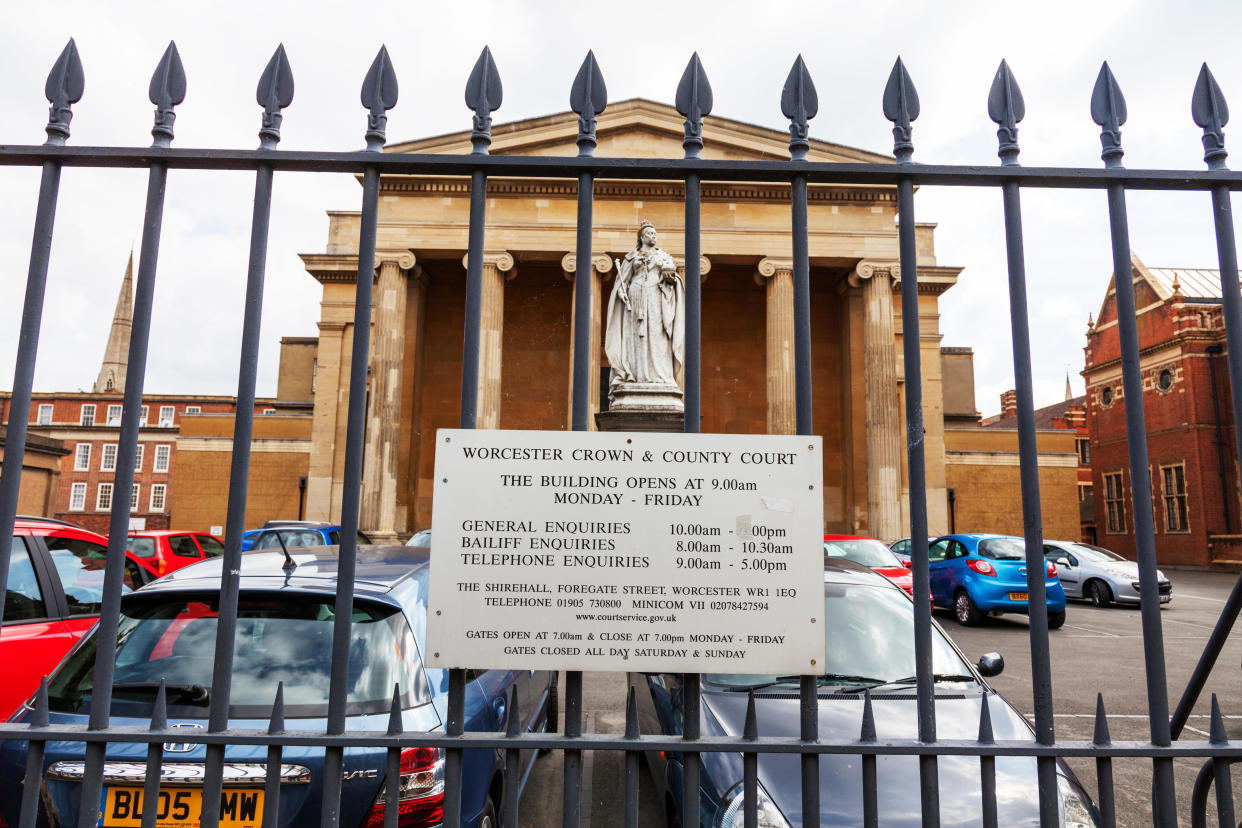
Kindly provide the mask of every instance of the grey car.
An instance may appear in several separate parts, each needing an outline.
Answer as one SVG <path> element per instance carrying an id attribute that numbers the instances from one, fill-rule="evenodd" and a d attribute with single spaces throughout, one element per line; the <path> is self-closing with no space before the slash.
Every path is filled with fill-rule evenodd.
<path id="1" fill-rule="evenodd" d="M 1112 603 L 1136 605 L 1140 603 L 1138 564 L 1104 548 L 1079 542 L 1045 541 L 1044 547 L 1045 557 L 1057 565 L 1059 577 L 1067 597 L 1089 599 L 1096 607 L 1106 607 Z M 1160 604 L 1171 602 L 1172 584 L 1162 572 L 1157 571 Z"/>

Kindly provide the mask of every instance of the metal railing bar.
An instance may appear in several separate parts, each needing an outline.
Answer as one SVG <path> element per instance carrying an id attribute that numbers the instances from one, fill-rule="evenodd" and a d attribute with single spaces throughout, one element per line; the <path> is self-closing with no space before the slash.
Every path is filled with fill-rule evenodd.
<path id="1" fill-rule="evenodd" d="M 1132 513 L 1140 584 L 1140 607 L 1151 741 L 1157 745 L 1169 745 L 1171 741 L 1165 661 L 1156 571 L 1157 567 L 1152 500 L 1133 281 L 1131 277 L 1130 245 L 1124 185 L 1114 184 L 1107 192 L 1119 339 L 1122 356 L 1122 376 L 1129 462 Z M 1154 813 L 1157 824 L 1177 824 L 1172 759 L 1155 758 L 1153 772 Z"/>
<path id="2" fill-rule="evenodd" d="M 18 823 L 18 828 L 35 828 L 38 816 L 46 739 L 32 734 L 29 738 Z M 36 705 L 29 728 L 38 732 L 49 724 L 49 714 L 47 684 L 47 677 L 43 676 L 36 694 Z"/>
<path id="3" fill-rule="evenodd" d="M 1003 188 L 1004 214 L 1015 385 L 1017 397 L 1019 453 L 1028 597 L 1029 638 L 1032 662 L 1032 684 L 1036 736 L 1042 745 L 1055 743 L 1047 602 L 1045 583 L 1047 565 L 1043 553 L 1043 535 L 1034 411 L 1034 401 L 1020 195 L 1018 184 L 1011 182 Z M 1056 764 L 1045 760 L 1038 763 L 1039 792 L 1041 825 L 1052 828 L 1057 818 Z"/>
<path id="4" fill-rule="evenodd" d="M 97 644 L 88 727 L 93 730 L 107 730 L 109 723 L 120 614 L 120 603 L 135 465 L 140 412 L 147 360 L 167 172 L 163 165 L 156 163 L 150 169 L 133 313 L 113 491 L 100 618 L 94 635 Z M 106 744 L 92 741 L 86 748 L 86 773 L 82 789 L 82 803 L 78 817 L 79 828 L 92 828 L 98 823 L 102 766 Z"/>
<path id="5" fill-rule="evenodd" d="M 864 828 L 878 828 L 878 796 L 876 756 L 862 756 L 863 816 Z M 864 742 L 875 742 L 877 737 L 870 691 L 866 689 L 859 741 Z"/>
<path id="6" fill-rule="evenodd" d="M 625 755 L 625 778 L 623 823 L 626 828 L 638 828 L 639 812 L 640 764 L 640 753 L 635 750 L 626 750 Z M 635 692 L 632 684 L 627 691 L 625 734 L 627 739 L 636 739 L 640 733 Z"/>
<path id="7" fill-rule="evenodd" d="M 990 756 L 980 756 L 980 767 L 982 819 L 984 828 L 998 828 L 995 766 L 995 758 Z M 994 735 L 991 719 L 988 697 L 985 693 L 981 698 L 979 731 L 978 738 L 980 743 L 994 743 Z"/>
<path id="8" fill-rule="evenodd" d="M 582 735 L 582 711 L 583 675 L 581 671 L 566 671 L 566 692 L 563 737 L 557 747 L 563 747 L 562 823 L 566 826 L 576 826 L 580 824 L 580 801 L 583 748 L 577 747 L 577 741 Z"/>
<path id="9" fill-rule="evenodd" d="M 518 826 L 520 783 L 520 748 L 508 747 L 503 750 L 503 787 L 502 820 L 504 825 Z M 516 685 L 510 691 L 506 713 L 506 735 L 510 737 L 518 736 L 521 732 L 523 720 Z"/>
<path id="10" fill-rule="evenodd" d="M 1122 183 L 1129 190 L 1212 190 L 1223 184 L 1231 190 L 1242 189 L 1242 170 L 1107 169 L 1048 166 L 1001 167 L 984 165 L 865 163 L 667 159 L 615 157 L 446 155 L 386 153 L 376 157 L 366 151 L 340 152 L 178 148 L 0 145 L 0 166 L 39 166 L 50 160 L 63 166 L 145 168 L 158 161 L 168 169 L 256 170 L 260 164 L 270 164 L 275 171 L 361 173 L 373 166 L 384 175 L 468 176 L 477 170 L 496 177 L 547 177 L 576 179 L 583 171 L 593 171 L 597 179 L 652 180 L 683 180 L 692 173 L 704 181 L 788 182 L 792 174 L 805 175 L 810 184 L 850 184 L 897 185 L 906 177 L 918 184 L 941 186 L 998 187 L 1012 180 L 1024 186 L 1057 189 L 1106 189 L 1111 183 Z"/>
<path id="11" fill-rule="evenodd" d="M 164 742 L 150 742 L 147 748 L 146 777 L 143 784 L 141 828 L 155 828 L 158 814 L 158 799 L 161 780 Z M 167 725 L 166 688 L 164 680 L 161 680 L 153 706 L 151 721 L 150 725 L 151 729 L 164 729 Z"/>
<path id="12" fill-rule="evenodd" d="M 1102 824 L 1101 828 L 1115 828 L 1116 818 L 1114 799 L 1114 779 L 1111 759 L 1101 755 L 1096 761 L 1097 785 L 1097 796 Z M 1097 701 L 1093 742 L 1098 748 L 1111 744 L 1111 737 L 1109 732 L 1102 694 L 1097 692 Z"/>
<path id="13" fill-rule="evenodd" d="M 274 826 L 279 824 L 279 807 L 281 776 L 281 768 L 283 761 L 283 746 L 278 737 L 284 732 L 284 723 L 283 681 L 279 681 L 277 687 L 268 728 L 269 740 L 267 754 L 267 769 L 264 787 L 264 807 L 262 817 L 262 826 Z"/>
<path id="14" fill-rule="evenodd" d="M 699 175 L 691 174 L 685 179 L 685 217 L 684 234 L 686 315 L 685 319 L 684 412 L 684 432 L 698 434 L 701 430 L 701 191 Z"/>

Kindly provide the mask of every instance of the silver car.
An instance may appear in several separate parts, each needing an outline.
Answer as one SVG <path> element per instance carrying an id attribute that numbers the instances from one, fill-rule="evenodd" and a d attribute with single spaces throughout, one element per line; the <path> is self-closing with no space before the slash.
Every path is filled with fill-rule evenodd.
<path id="1" fill-rule="evenodd" d="M 1046 541 L 1044 545 L 1045 557 L 1057 565 L 1059 577 L 1067 597 L 1089 599 L 1096 607 L 1105 607 L 1114 602 L 1121 604 L 1140 604 L 1138 564 L 1101 547 L 1078 542 Z M 1161 571 L 1157 571 L 1160 604 L 1171 602 L 1172 584 Z"/>

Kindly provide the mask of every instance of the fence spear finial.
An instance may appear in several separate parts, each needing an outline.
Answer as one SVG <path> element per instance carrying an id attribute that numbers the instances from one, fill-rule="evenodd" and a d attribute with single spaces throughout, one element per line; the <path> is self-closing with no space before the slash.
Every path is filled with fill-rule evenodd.
<path id="1" fill-rule="evenodd" d="M 981 697 L 980 718 L 978 736 L 978 742 L 985 744 L 990 744 L 994 743 L 994 731 L 990 714 L 990 710 L 987 693 L 983 693 Z"/>
<path id="2" fill-rule="evenodd" d="M 632 684 L 627 692 L 626 715 L 624 737 L 627 739 L 637 739 L 640 735 L 640 727 L 638 719 L 635 692 Z"/>
<path id="3" fill-rule="evenodd" d="M 149 87 L 149 101 L 156 106 L 156 111 L 152 131 L 154 147 L 169 147 L 174 137 L 175 107 L 183 102 L 186 92 L 186 76 L 175 42 L 170 42 L 152 77 Z"/>
<path id="4" fill-rule="evenodd" d="M 1097 745 L 1107 745 L 1111 744 L 1111 738 L 1108 726 L 1102 693 L 1097 693 L 1097 701 L 1094 728 L 1093 743 Z"/>
<path id="5" fill-rule="evenodd" d="M 743 735 L 743 739 L 747 741 L 755 741 L 758 739 L 757 718 L 754 693 L 752 689 L 748 693 L 747 711 L 744 722 Z"/>
<path id="6" fill-rule="evenodd" d="M 365 137 L 367 150 L 379 152 L 386 140 L 386 112 L 395 106 L 398 98 L 398 85 L 396 75 L 386 48 L 382 45 L 364 79 L 361 91 L 361 103 L 368 111 L 368 127 Z"/>
<path id="7" fill-rule="evenodd" d="M 818 97 L 813 81 L 801 55 L 799 53 L 782 88 L 781 102 L 782 114 L 791 121 L 789 146 L 792 160 L 805 160 L 809 149 L 809 121 L 818 113 Z"/>
<path id="8" fill-rule="evenodd" d="M 702 130 L 704 117 L 710 114 L 713 104 L 712 89 L 696 51 L 688 63 L 676 91 L 675 104 L 678 111 L 685 119 L 683 144 L 686 158 L 698 158 L 703 147 Z"/>
<path id="9" fill-rule="evenodd" d="M 1229 118 L 1228 108 L 1223 93 L 1206 63 L 1203 63 L 1197 80 L 1192 98 L 1192 116 L 1196 124 L 1203 129 L 1202 142 L 1205 150 L 1204 159 L 1210 169 L 1224 169 L 1227 153 L 1224 147 L 1224 134 L 1223 129 Z"/>
<path id="10" fill-rule="evenodd" d="M 1017 142 L 1017 124 L 1024 118 L 1025 110 L 1024 99 L 1009 67 L 1006 61 L 1002 59 L 989 92 L 988 103 L 989 116 L 999 127 L 997 134 L 999 145 L 998 154 L 1004 165 L 1016 165 L 1020 149 Z"/>
<path id="11" fill-rule="evenodd" d="M 1106 167 L 1113 168 L 1122 166 L 1121 161 L 1124 152 L 1121 146 L 1121 127 L 1127 120 L 1127 110 L 1124 96 L 1106 60 L 1102 65 L 1093 90 L 1090 106 L 1092 119 L 1101 129 L 1102 158 Z"/>
<path id="12" fill-rule="evenodd" d="M 45 85 L 45 96 L 51 105 L 49 112 L 49 122 L 45 128 L 48 138 L 45 145 L 60 146 L 64 145 L 70 133 L 69 126 L 72 116 L 71 105 L 81 99 L 84 89 L 84 73 L 74 40 L 70 38 L 48 75 Z"/>
<path id="13" fill-rule="evenodd" d="M 167 694 L 166 681 L 161 678 L 155 697 L 149 727 L 153 731 L 164 730 L 167 726 Z"/>
<path id="14" fill-rule="evenodd" d="M 292 101 L 294 93 L 294 83 L 291 70 L 283 44 L 279 44 L 264 70 L 258 83 L 256 94 L 257 103 L 263 108 L 262 127 L 259 133 L 260 149 L 274 149 L 280 138 L 280 128 L 282 120 L 281 110 L 289 106 Z"/>
<path id="15" fill-rule="evenodd" d="M 285 727 L 285 707 L 283 695 L 283 681 L 279 681 L 274 698 L 269 724 L 269 734 L 277 734 L 283 732 Z"/>
<path id="16" fill-rule="evenodd" d="M 465 92 L 465 100 L 467 107 L 474 111 L 471 140 L 474 154 L 486 155 L 491 142 L 491 114 L 500 107 L 503 97 L 503 89 L 500 77 L 489 47 L 485 46 L 476 62 L 468 79 Z"/>
<path id="17" fill-rule="evenodd" d="M 30 726 L 37 727 L 47 727 L 50 723 L 48 690 L 47 685 L 47 677 L 45 674 L 41 679 L 40 685 L 36 693 L 34 711 Z"/>
<path id="18" fill-rule="evenodd" d="M 605 110 L 607 103 L 607 92 L 604 80 L 592 51 L 588 51 L 571 88 L 570 103 L 572 111 L 579 115 L 579 129 L 577 141 L 580 156 L 593 156 L 596 145 L 596 116 Z"/>
<path id="19" fill-rule="evenodd" d="M 1229 740 L 1224 723 L 1216 693 L 1213 693 L 1211 703 L 1211 715 L 1209 731 L 1209 743 L 1216 745 L 1227 744 Z"/>
<path id="20" fill-rule="evenodd" d="M 920 115 L 920 105 L 917 92 L 902 60 L 898 57 L 891 72 L 884 91 L 882 104 L 885 117 L 893 123 L 894 153 L 898 162 L 904 163 L 910 161 L 913 152 L 912 135 L 912 122 Z"/>
<path id="21" fill-rule="evenodd" d="M 860 733 L 860 741 L 867 743 L 876 742 L 877 736 L 870 690 L 866 689 L 864 692 L 864 703 Z"/>

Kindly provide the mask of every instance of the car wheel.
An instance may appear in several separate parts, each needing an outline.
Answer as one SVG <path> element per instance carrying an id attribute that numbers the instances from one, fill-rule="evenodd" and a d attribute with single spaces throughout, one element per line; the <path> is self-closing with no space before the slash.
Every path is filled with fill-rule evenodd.
<path id="1" fill-rule="evenodd" d="M 980 624 L 983 617 L 968 593 L 964 590 L 959 590 L 956 594 L 954 602 L 954 611 L 958 622 L 965 626 L 976 626 Z"/>
<path id="2" fill-rule="evenodd" d="M 1064 625 L 1066 618 L 1066 612 L 1062 610 L 1060 611 L 1053 611 L 1048 614 L 1048 626 L 1050 630 L 1060 629 Z"/>
<path id="3" fill-rule="evenodd" d="M 1111 590 L 1108 585 L 1098 580 L 1092 580 L 1088 585 L 1088 597 L 1093 605 L 1097 607 L 1107 607 L 1111 603 L 1112 597 Z"/>
<path id="4" fill-rule="evenodd" d="M 486 802 L 478 824 L 479 828 L 498 828 L 499 825 L 494 804 L 489 796 Z"/>

